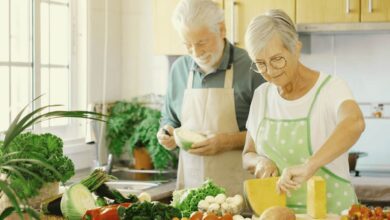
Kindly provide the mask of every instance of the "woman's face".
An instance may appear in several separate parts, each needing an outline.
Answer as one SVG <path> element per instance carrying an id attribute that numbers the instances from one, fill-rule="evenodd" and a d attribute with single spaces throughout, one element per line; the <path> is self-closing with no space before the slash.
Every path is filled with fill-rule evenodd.
<path id="1" fill-rule="evenodd" d="M 285 47 L 283 43 L 277 35 L 274 35 L 271 39 L 266 45 L 262 51 L 256 56 L 254 62 L 256 65 L 257 69 L 263 77 L 265 79 L 269 82 L 282 87 L 290 83 L 296 76 L 298 64 L 299 54 L 299 49 L 297 44 L 296 49 L 297 53 L 292 53 Z"/>

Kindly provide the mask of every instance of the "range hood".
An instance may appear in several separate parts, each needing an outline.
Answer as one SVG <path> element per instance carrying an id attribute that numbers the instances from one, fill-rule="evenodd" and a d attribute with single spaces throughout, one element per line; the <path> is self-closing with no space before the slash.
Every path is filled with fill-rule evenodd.
<path id="1" fill-rule="evenodd" d="M 322 24 L 297 24 L 297 31 L 300 33 L 308 33 L 306 34 L 315 33 L 355 33 L 371 31 L 376 32 L 390 32 L 390 22 L 368 22 L 364 23 L 344 23 Z"/>

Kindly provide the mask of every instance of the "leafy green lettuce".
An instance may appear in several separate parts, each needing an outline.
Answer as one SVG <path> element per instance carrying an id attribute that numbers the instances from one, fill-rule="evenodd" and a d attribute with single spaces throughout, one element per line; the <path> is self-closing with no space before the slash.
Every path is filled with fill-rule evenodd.
<path id="1" fill-rule="evenodd" d="M 17 172 L 4 172 L 9 175 L 10 183 L 14 190 L 27 198 L 37 195 L 37 189 L 39 189 L 46 183 L 61 181 L 64 182 L 71 178 L 74 174 L 74 164 L 69 158 L 63 155 L 63 141 L 58 137 L 48 133 L 39 135 L 29 132 L 18 135 L 14 138 L 7 148 L 0 147 L 0 159 L 7 155 L 7 160 L 18 159 L 37 159 L 45 162 L 50 165 L 62 175 L 60 176 L 56 175 L 52 170 L 46 169 L 38 164 L 18 162 L 17 166 L 19 170 L 27 170 L 28 172 Z M 30 174 L 34 174 L 40 177 L 40 180 L 32 175 Z"/>
<path id="2" fill-rule="evenodd" d="M 225 193 L 225 189 L 216 185 L 211 181 L 207 180 L 201 187 L 197 188 L 183 190 L 175 191 L 173 194 L 173 200 L 171 204 L 172 205 L 180 210 L 181 210 L 183 217 L 188 217 L 190 216 L 192 212 L 198 211 L 198 205 L 199 201 L 203 200 L 208 196 L 215 196 L 221 193 Z"/>
<path id="3" fill-rule="evenodd" d="M 181 215 L 180 210 L 171 206 L 157 202 L 148 202 L 138 202 L 133 204 L 129 207 L 125 209 L 122 205 L 118 209 L 118 213 L 121 220 L 171 220 L 176 217 L 180 219 Z"/>

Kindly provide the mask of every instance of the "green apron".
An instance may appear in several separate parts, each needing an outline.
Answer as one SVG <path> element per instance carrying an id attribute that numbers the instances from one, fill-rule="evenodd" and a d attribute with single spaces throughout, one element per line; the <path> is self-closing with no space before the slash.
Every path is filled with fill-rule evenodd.
<path id="1" fill-rule="evenodd" d="M 313 107 L 322 88 L 329 81 L 330 77 L 329 75 L 317 90 L 306 117 L 302 118 L 284 120 L 282 119 L 275 119 L 268 117 L 267 100 L 269 87 L 266 89 L 264 111 L 264 117 L 259 126 L 256 140 L 256 148 L 261 148 L 267 157 L 276 163 L 280 173 L 285 168 L 304 163 L 313 153 L 311 144 L 310 123 L 310 118 Z M 347 180 L 343 179 L 324 167 L 321 167 L 314 175 L 321 176 L 326 180 L 327 200 L 327 207 L 328 213 L 339 214 L 343 210 L 347 209 L 353 204 L 358 202 L 352 184 Z M 291 192 L 291 197 L 287 197 L 287 206 L 293 209 L 297 213 L 306 213 L 306 182 L 298 190 Z"/>

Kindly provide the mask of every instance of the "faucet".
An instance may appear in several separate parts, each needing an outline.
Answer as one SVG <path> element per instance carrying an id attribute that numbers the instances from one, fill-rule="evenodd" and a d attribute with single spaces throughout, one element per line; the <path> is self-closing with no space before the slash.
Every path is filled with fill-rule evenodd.
<path id="1" fill-rule="evenodd" d="M 93 165 L 92 170 L 99 169 L 103 170 L 104 171 L 108 174 L 111 174 L 113 165 L 113 156 L 110 152 L 110 154 L 108 154 L 107 163 L 106 165 L 101 165 L 98 160 L 94 160 L 94 167 Z"/>
<path id="2" fill-rule="evenodd" d="M 113 165 L 113 156 L 110 152 L 108 155 L 107 164 L 105 167 L 104 171 L 108 174 L 111 174 Z"/>

